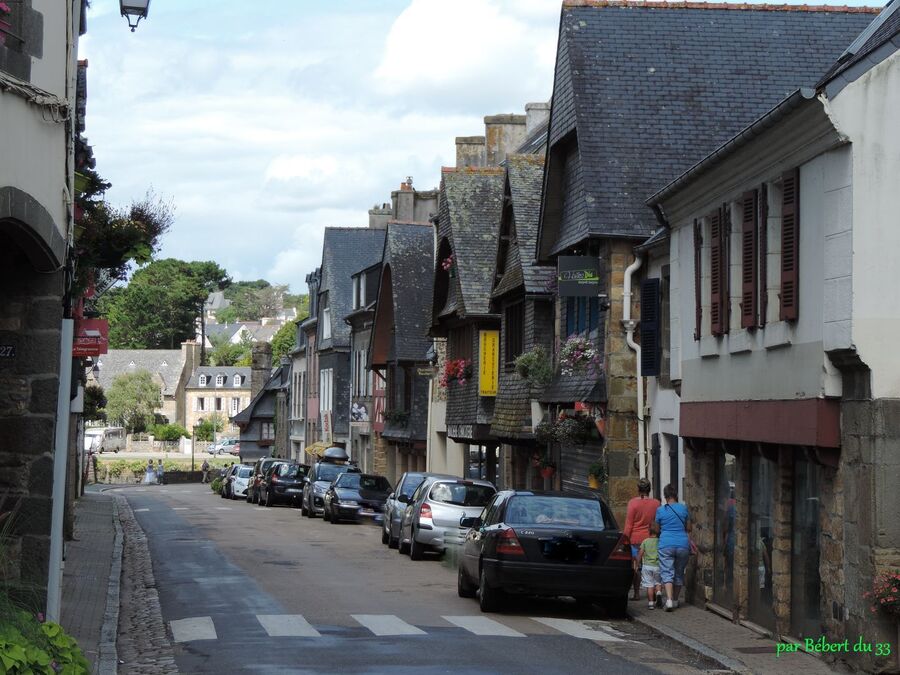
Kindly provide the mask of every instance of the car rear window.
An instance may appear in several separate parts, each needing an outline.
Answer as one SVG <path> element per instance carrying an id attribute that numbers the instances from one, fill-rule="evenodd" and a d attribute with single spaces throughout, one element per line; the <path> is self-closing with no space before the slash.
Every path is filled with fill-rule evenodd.
<path id="1" fill-rule="evenodd" d="M 303 468 L 299 465 L 293 464 L 280 464 L 276 470 L 278 476 L 292 478 L 301 477 L 306 474 L 300 470 Z"/>
<path id="2" fill-rule="evenodd" d="M 320 464 L 317 470 L 316 480 L 323 481 L 333 481 L 339 474 L 347 472 L 354 472 L 353 468 L 348 465 L 336 464 Z"/>
<path id="3" fill-rule="evenodd" d="M 362 475 L 360 481 L 360 488 L 364 490 L 368 490 L 384 492 L 389 492 L 391 488 L 389 481 L 384 476 Z"/>
<path id="4" fill-rule="evenodd" d="M 238 476 L 242 478 L 248 478 L 252 473 L 252 467 L 241 467 L 238 471 Z"/>
<path id="5" fill-rule="evenodd" d="M 589 527 L 603 530 L 608 526 L 604 510 L 600 502 L 596 500 L 560 497 L 518 495 L 510 499 L 504 520 L 510 524 L 533 525 L 555 525 Z"/>
<path id="6" fill-rule="evenodd" d="M 461 506 L 483 507 L 487 504 L 496 492 L 494 488 L 490 486 L 462 483 L 451 483 L 439 482 L 432 487 L 430 497 L 432 501 Z"/>

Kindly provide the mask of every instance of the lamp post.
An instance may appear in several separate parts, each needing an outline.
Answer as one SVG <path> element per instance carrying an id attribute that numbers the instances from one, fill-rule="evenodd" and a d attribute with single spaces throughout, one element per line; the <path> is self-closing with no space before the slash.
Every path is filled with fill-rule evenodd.
<path id="1" fill-rule="evenodd" d="M 196 435 L 198 427 L 203 424 L 203 418 L 199 417 L 197 422 L 192 428 L 192 434 L 191 457 L 191 471 L 194 472 L 195 468 L 195 453 Z"/>
<path id="2" fill-rule="evenodd" d="M 149 8 L 150 0 L 120 0 L 120 10 L 121 16 L 125 17 L 132 32 L 134 32 L 141 19 L 147 18 Z"/>

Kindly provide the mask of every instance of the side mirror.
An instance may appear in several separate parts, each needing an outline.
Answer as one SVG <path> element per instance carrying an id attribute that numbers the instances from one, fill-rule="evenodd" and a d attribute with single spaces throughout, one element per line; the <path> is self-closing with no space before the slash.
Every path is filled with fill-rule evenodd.
<path id="1" fill-rule="evenodd" d="M 410 499 L 408 495 L 402 494 L 396 499 L 401 503 L 408 504 L 410 503 Z"/>
<path id="2" fill-rule="evenodd" d="M 465 517 L 461 517 L 459 523 L 461 528 L 477 528 L 481 526 L 481 519 L 478 517 L 467 517 L 463 516 Z"/>
<path id="3" fill-rule="evenodd" d="M 392 492 L 391 491 L 387 497 L 388 500 L 391 500 L 395 498 L 395 494 Z"/>

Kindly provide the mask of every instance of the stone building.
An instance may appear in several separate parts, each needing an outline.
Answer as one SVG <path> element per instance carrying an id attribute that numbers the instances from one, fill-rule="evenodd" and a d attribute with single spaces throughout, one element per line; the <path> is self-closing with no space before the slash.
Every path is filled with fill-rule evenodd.
<path id="1" fill-rule="evenodd" d="M 429 392 L 432 370 L 427 356 L 432 344 L 428 336 L 431 310 L 433 267 L 433 228 L 427 224 L 388 222 L 371 340 L 370 366 L 385 382 L 385 398 L 381 436 L 386 445 L 383 464 L 377 462 L 374 469 L 394 482 L 406 471 L 425 471 Z"/>
<path id="2" fill-rule="evenodd" d="M 239 429 L 240 447 L 240 458 L 242 462 L 251 462 L 264 457 L 291 458 L 289 414 L 291 389 L 291 359 L 285 356 L 274 370 L 264 368 L 265 361 L 260 362 L 261 372 L 269 372 L 269 377 L 243 410 L 231 417 L 231 422 Z M 267 363 L 271 364 L 271 355 Z"/>
<path id="3" fill-rule="evenodd" d="M 317 268 L 313 272 L 307 275 L 305 280 L 308 288 L 309 304 L 309 317 L 298 325 L 303 334 L 303 343 L 305 343 L 305 375 L 304 400 L 305 410 L 303 415 L 304 423 L 304 432 L 305 452 L 300 461 L 307 462 L 315 455 L 322 436 L 319 423 L 319 397 L 318 393 L 319 379 L 317 345 L 319 302 L 319 289 L 321 282 L 321 268 Z M 324 445 L 320 449 L 324 449 L 328 445 Z"/>
<path id="4" fill-rule="evenodd" d="M 234 436 L 238 429 L 229 419 L 248 406 L 251 399 L 251 368 L 234 366 L 200 366 L 195 369 L 185 387 L 185 426 L 189 431 L 199 424 L 201 420 L 207 420 L 216 415 L 224 422 L 224 428 L 221 433 Z"/>
<path id="5" fill-rule="evenodd" d="M 896 261 L 884 252 L 900 250 L 900 234 L 892 224 L 900 207 L 896 178 L 900 165 L 900 131 L 894 121 L 894 108 L 900 101 L 900 12 L 895 2 L 853 41 L 854 33 L 820 44 L 836 60 L 804 80 L 817 83 L 817 90 L 799 88 L 649 200 L 669 228 L 671 283 L 671 376 L 681 380 L 680 433 L 687 444 L 685 494 L 694 511 L 700 550 L 693 598 L 738 619 L 760 625 L 780 639 L 826 636 L 827 641 L 893 641 L 897 621 L 871 610 L 866 594 L 878 573 L 900 569 L 900 504 L 894 482 L 900 468 L 900 388 L 893 328 L 900 324 L 900 299 L 883 289 L 897 287 Z M 852 652 L 846 656 L 856 668 L 872 671 L 895 667 L 894 657 Z"/>
<path id="6" fill-rule="evenodd" d="M 297 322 L 295 347 L 291 354 L 291 384 L 289 421 L 290 425 L 289 439 L 290 443 L 290 457 L 297 461 L 303 461 L 306 444 L 307 373 L 307 353 L 306 334 L 300 322 Z"/>

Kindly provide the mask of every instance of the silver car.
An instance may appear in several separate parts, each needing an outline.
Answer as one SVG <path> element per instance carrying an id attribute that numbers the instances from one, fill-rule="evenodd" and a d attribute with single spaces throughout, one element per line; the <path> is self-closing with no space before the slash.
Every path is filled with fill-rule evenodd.
<path id="1" fill-rule="evenodd" d="M 401 523 L 407 504 L 415 491 L 423 481 L 429 478 L 442 478 L 455 479 L 455 476 L 434 473 L 420 472 L 405 472 L 397 484 L 394 491 L 388 497 L 383 510 L 382 535 L 382 543 L 393 549 L 398 548 Z"/>
<path id="2" fill-rule="evenodd" d="M 420 560 L 426 551 L 433 550 L 442 553 L 449 546 L 457 546 L 463 543 L 468 529 L 460 526 L 461 518 L 477 517 L 497 491 L 489 481 L 448 478 L 427 478 L 417 489 L 409 501 L 402 519 L 399 538 L 399 553 L 409 553 L 411 560 Z"/>

